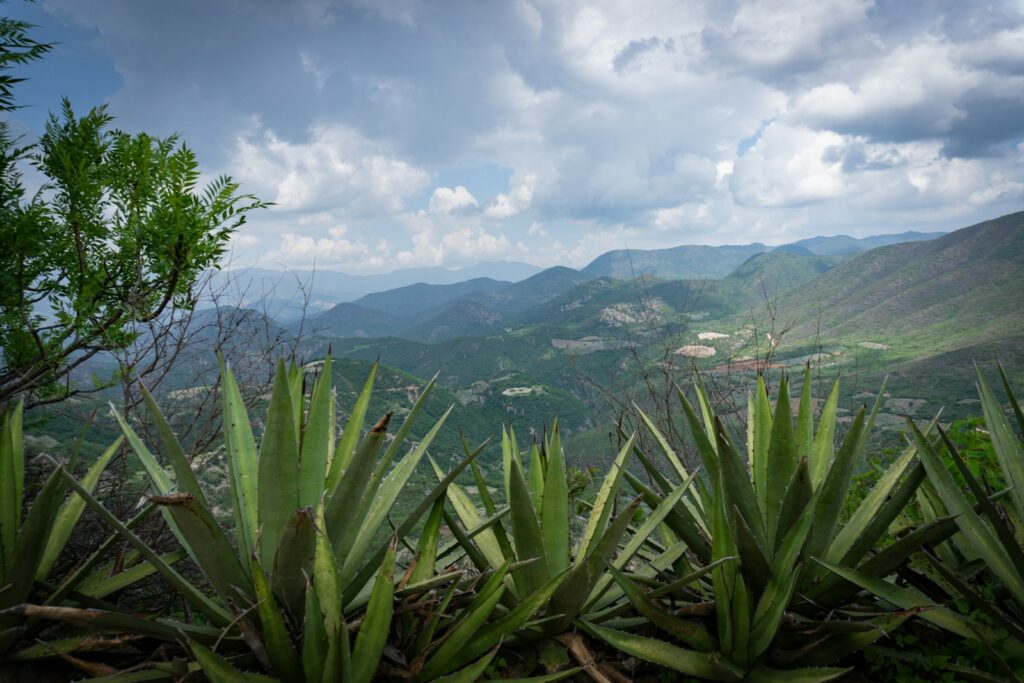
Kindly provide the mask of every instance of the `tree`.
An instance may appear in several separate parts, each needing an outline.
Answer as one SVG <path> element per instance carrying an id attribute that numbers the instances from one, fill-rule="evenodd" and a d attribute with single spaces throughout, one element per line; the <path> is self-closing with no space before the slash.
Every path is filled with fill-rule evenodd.
<path id="1" fill-rule="evenodd" d="M 73 380 L 73 373 L 97 354 L 123 349 L 141 334 L 144 326 L 177 308 L 192 308 L 196 302 L 196 282 L 207 269 L 216 267 L 233 232 L 245 222 L 247 212 L 268 206 L 250 194 L 239 194 L 239 186 L 225 175 L 201 188 L 196 156 L 175 136 L 161 138 L 144 133 L 130 134 L 113 128 L 105 105 L 79 117 L 65 98 L 58 114 L 51 114 L 44 134 L 36 145 L 22 147 L 5 122 L 0 122 L 0 307 L 0 406 L 25 395 L 29 404 L 51 403 L 117 381 L 117 376 L 88 384 Z M 27 23 L 0 18 L 0 112 L 16 109 L 12 87 L 21 80 L 10 75 L 10 68 L 41 57 L 50 47 L 31 40 Z M 20 171 L 27 163 L 45 179 L 40 189 L 29 197 Z"/>

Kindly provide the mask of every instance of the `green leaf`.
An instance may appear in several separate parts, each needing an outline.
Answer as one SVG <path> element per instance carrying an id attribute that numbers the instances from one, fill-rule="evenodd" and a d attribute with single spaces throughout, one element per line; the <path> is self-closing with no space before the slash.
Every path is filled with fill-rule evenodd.
<path id="1" fill-rule="evenodd" d="M 445 503 L 445 497 L 440 497 L 435 501 L 422 531 L 418 542 L 414 568 L 409 577 L 409 585 L 414 585 L 427 580 L 434 576 L 435 566 Z"/>
<path id="2" fill-rule="evenodd" d="M 304 680 L 301 657 L 296 651 L 280 610 L 272 592 L 267 577 L 257 559 L 253 558 L 251 570 L 261 628 L 261 636 L 274 673 L 285 681 L 299 683 Z"/>
<path id="3" fill-rule="evenodd" d="M 519 561 L 537 558 L 536 562 L 526 565 L 515 574 L 516 583 L 523 594 L 533 593 L 543 585 L 549 576 L 545 560 L 545 550 L 540 527 L 532 500 L 532 491 L 527 485 L 520 463 L 515 458 L 512 462 L 512 470 L 510 482 L 511 490 L 510 506 L 511 510 L 511 522 L 516 554 Z"/>
<path id="4" fill-rule="evenodd" d="M 1000 404 L 978 368 L 978 389 L 986 425 L 989 431 L 997 458 L 1008 484 L 1012 485 L 1012 493 L 1018 514 L 1024 514 L 1024 447 L 1014 434 Z M 1020 409 L 1000 365 L 1000 369 L 1009 398 L 1019 419 Z"/>
<path id="5" fill-rule="evenodd" d="M 607 524 L 618 489 L 629 455 L 632 451 L 635 440 L 635 433 L 625 443 L 614 460 L 599 490 L 582 536 L 576 550 L 576 558 L 584 557 L 589 554 L 591 544 L 601 537 Z"/>
<path id="6" fill-rule="evenodd" d="M 395 562 L 395 543 L 393 540 L 378 572 L 362 624 L 359 629 L 352 652 L 352 683 L 369 683 L 373 678 L 388 639 L 393 609 L 394 583 L 393 575 Z"/>
<path id="7" fill-rule="evenodd" d="M 161 444 L 164 455 L 174 472 L 176 483 L 180 491 L 190 494 L 200 502 L 205 508 L 209 506 L 181 446 L 155 401 L 144 385 L 140 381 L 139 386 L 150 418 L 154 424 Z"/>
<path id="8" fill-rule="evenodd" d="M 313 512 L 311 508 L 304 508 L 294 512 L 286 524 L 277 553 L 271 579 L 271 586 L 282 605 L 297 622 L 302 622 L 307 580 L 312 575 L 315 558 L 316 536 Z"/>
<path id="9" fill-rule="evenodd" d="M 343 473 L 350 463 L 351 459 L 355 454 L 369 404 L 379 363 L 375 362 L 354 405 L 348 420 L 339 439 L 329 466 L 326 489 L 328 494 L 333 495 Z"/>
<path id="10" fill-rule="evenodd" d="M 497 647 L 475 662 L 453 673 L 435 679 L 433 683 L 474 683 L 484 672 L 498 651 Z"/>
<path id="11" fill-rule="evenodd" d="M 838 406 L 840 383 L 838 376 L 833 384 L 819 419 L 818 428 L 814 436 L 809 462 L 809 471 L 813 487 L 817 489 L 824 479 L 831 465 L 834 453 L 834 443 Z"/>
<path id="12" fill-rule="evenodd" d="M 53 524 L 52 529 L 46 540 L 46 547 L 37 569 L 35 579 L 42 580 L 48 576 L 67 543 L 85 508 L 85 501 L 74 492 L 61 507 Z M 96 461 L 89 469 L 81 482 L 83 487 L 91 493 L 95 489 L 100 477 L 120 448 L 124 440 L 123 436 L 117 439 Z"/>
<path id="13" fill-rule="evenodd" d="M 259 471 L 255 441 L 245 405 L 232 372 L 225 364 L 222 356 L 218 355 L 220 366 L 224 434 L 233 512 L 239 555 L 244 558 L 251 557 L 256 548 L 256 538 L 259 525 L 257 492 Z"/>
<path id="14" fill-rule="evenodd" d="M 798 462 L 797 447 L 793 428 L 788 381 L 784 375 L 779 386 L 768 449 L 767 461 L 765 507 L 765 519 L 767 538 L 775 538 L 782 502 L 788 485 Z M 748 517 L 748 523 L 753 521 Z"/>
<path id="15" fill-rule="evenodd" d="M 650 595 L 646 593 L 633 581 L 626 575 L 611 566 L 610 570 L 615 580 L 639 613 L 663 631 L 672 636 L 681 640 L 688 646 L 702 652 L 710 652 L 714 650 L 715 644 L 711 635 L 700 622 L 683 619 L 667 612 L 655 604 Z"/>
<path id="16" fill-rule="evenodd" d="M 1019 604 L 1024 604 L 1024 579 L 1019 568 L 1014 567 L 1012 562 L 992 531 L 975 511 L 947 469 L 942 459 L 912 421 L 908 419 L 908 423 L 918 447 L 919 456 L 944 505 L 955 518 L 964 538 L 983 560 L 990 570 L 997 575 Z"/>
<path id="17" fill-rule="evenodd" d="M 624 653 L 687 675 L 715 681 L 740 681 L 743 676 L 743 671 L 710 653 L 703 653 L 685 649 L 660 640 L 579 621 L 579 626 L 588 633 Z"/>
<path id="18" fill-rule="evenodd" d="M 550 448 L 547 452 L 547 467 L 541 506 L 541 516 L 540 521 L 544 555 L 549 575 L 554 576 L 561 574 L 569 565 L 569 548 L 570 540 L 569 517 L 569 497 L 564 456 L 559 439 L 558 426 L 556 420 L 553 430 Z"/>
<path id="19" fill-rule="evenodd" d="M 331 385 L 332 378 L 331 359 L 329 353 L 325 358 L 322 370 L 314 386 L 311 397 L 307 421 L 302 434 L 299 467 L 299 507 L 315 509 L 326 488 L 327 466 L 333 457 L 335 425 L 335 401 L 333 389 Z"/>
<path id="20" fill-rule="evenodd" d="M 298 506 L 298 435 L 295 419 L 295 407 L 292 399 L 288 376 L 283 361 L 279 361 L 269 404 L 265 429 L 259 451 L 259 481 L 264 484 L 258 487 L 258 503 L 260 542 L 259 554 L 262 564 L 268 567 L 272 566 L 285 525 Z"/>

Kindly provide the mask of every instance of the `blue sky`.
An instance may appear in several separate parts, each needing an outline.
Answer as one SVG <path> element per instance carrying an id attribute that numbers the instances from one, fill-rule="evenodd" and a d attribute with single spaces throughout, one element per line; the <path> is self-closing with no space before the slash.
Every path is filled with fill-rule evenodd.
<path id="1" fill-rule="evenodd" d="M 122 129 L 182 134 L 210 175 L 228 173 L 275 206 L 252 220 L 233 240 L 234 263 L 375 272 L 424 265 L 458 266 L 498 259 L 579 266 L 608 249 L 753 242 L 777 244 L 818 234 L 866 234 L 955 228 L 1024 208 L 1024 4 L 893 0 L 801 0 L 680 2 L 676 0 L 432 2 L 417 0 L 175 0 L 46 0 L 33 4 L 11 0 L 4 11 L 38 24 L 37 38 L 60 43 L 49 57 L 22 70 L 31 79 L 16 92 L 25 107 L 13 114 L 15 130 L 35 135 L 63 94 L 81 111 L 106 101 Z"/>

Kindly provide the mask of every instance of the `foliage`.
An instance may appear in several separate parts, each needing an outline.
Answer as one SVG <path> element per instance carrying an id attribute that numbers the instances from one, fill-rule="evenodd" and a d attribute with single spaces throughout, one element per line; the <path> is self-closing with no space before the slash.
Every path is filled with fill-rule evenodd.
<path id="1" fill-rule="evenodd" d="M 131 134 L 110 128 L 112 117 L 100 106 L 79 117 L 65 99 L 58 114 L 51 115 L 38 145 L 24 146 L 11 135 L 7 122 L 0 123 L 0 269 L 0 406 L 26 393 L 31 403 L 59 401 L 82 389 L 71 384 L 70 373 L 101 351 L 125 348 L 139 333 L 138 326 L 164 315 L 169 308 L 193 306 L 195 280 L 205 269 L 216 266 L 233 231 L 243 223 L 248 212 L 266 206 L 253 196 L 239 193 L 239 186 L 225 175 L 200 188 L 200 173 L 194 153 L 175 136 L 160 138 L 143 133 Z M 14 108 L 12 87 L 18 80 L 7 73 L 11 67 L 42 56 L 49 47 L 30 40 L 26 23 L 0 18 L 0 112 Z M 20 174 L 27 163 L 43 178 L 42 187 L 30 197 Z"/>

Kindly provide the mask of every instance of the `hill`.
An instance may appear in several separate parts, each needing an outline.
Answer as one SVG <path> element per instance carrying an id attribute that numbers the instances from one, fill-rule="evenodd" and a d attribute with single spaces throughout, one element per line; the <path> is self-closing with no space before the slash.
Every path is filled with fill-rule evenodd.
<path id="1" fill-rule="evenodd" d="M 831 255 L 854 254 L 884 246 L 901 243 L 934 240 L 946 234 L 942 232 L 924 232 L 909 231 L 901 233 L 877 235 L 860 238 L 856 238 L 846 235 L 824 236 L 818 236 L 797 241 L 785 246 L 791 246 L 802 247 L 817 255 Z"/>
<path id="2" fill-rule="evenodd" d="M 608 277 L 623 280 L 630 280 L 642 274 L 666 280 L 681 279 L 720 278 L 725 276 L 752 255 L 765 251 L 770 248 L 758 243 L 744 245 L 727 245 L 721 246 L 687 245 L 672 248 L 647 250 L 615 250 L 603 254 L 579 271 L 589 278 Z"/>

